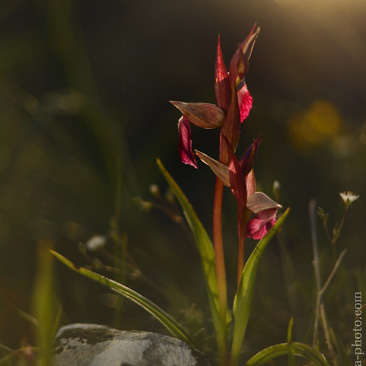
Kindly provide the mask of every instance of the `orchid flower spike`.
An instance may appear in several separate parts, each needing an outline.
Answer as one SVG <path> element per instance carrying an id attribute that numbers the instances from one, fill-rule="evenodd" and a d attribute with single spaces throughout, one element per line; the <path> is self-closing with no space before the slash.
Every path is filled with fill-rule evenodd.
<path id="1" fill-rule="evenodd" d="M 179 143 L 179 147 L 180 157 L 182 162 L 197 168 L 197 163 L 192 148 L 192 141 L 190 124 L 206 129 L 221 128 L 221 134 L 228 140 L 234 151 L 238 143 L 240 132 L 240 124 L 247 118 L 252 107 L 253 102 L 244 79 L 249 67 L 249 60 L 256 40 L 260 30 L 255 24 L 247 37 L 239 46 L 232 58 L 230 64 L 229 73 L 227 70 L 224 61 L 221 48 L 220 35 L 218 39 L 215 72 L 215 89 L 217 105 L 208 103 L 188 103 L 177 101 L 170 101 L 183 115 L 178 121 Z M 227 161 L 228 153 L 224 145 L 220 150 L 220 161 L 224 162 Z"/>

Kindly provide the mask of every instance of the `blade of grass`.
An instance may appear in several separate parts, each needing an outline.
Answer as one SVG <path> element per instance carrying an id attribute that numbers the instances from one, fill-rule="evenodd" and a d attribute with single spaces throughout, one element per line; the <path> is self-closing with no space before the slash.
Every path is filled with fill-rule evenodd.
<path id="1" fill-rule="evenodd" d="M 264 365 L 268 363 L 273 359 L 288 354 L 288 343 L 282 343 L 275 345 L 271 346 L 259 352 L 246 362 L 245 366 L 260 366 Z M 293 342 L 294 355 L 305 358 L 312 362 L 318 366 L 329 366 L 329 364 L 323 355 L 312 347 L 302 343 Z"/>
<path id="2" fill-rule="evenodd" d="M 288 365 L 291 366 L 295 366 L 295 353 L 292 341 L 292 333 L 293 323 L 293 319 L 292 316 L 289 322 L 287 335 L 288 353 Z"/>
<path id="3" fill-rule="evenodd" d="M 22 318 L 28 322 L 32 324 L 37 327 L 39 327 L 39 323 L 37 319 L 33 316 L 30 314 L 23 311 L 19 309 L 16 309 L 17 314 Z"/>
<path id="4" fill-rule="evenodd" d="M 37 343 L 40 351 L 38 356 L 39 366 L 47 366 L 51 363 L 53 336 L 52 332 L 54 324 L 55 310 L 55 305 L 53 295 L 54 290 L 53 275 L 53 258 L 48 251 L 53 245 L 51 241 L 45 240 L 40 242 L 38 250 L 37 271 L 33 294 L 33 310 L 38 323 L 37 332 Z"/>
<path id="5" fill-rule="evenodd" d="M 284 222 L 289 212 L 289 208 L 288 208 L 266 235 L 256 246 L 248 259 L 243 271 L 236 295 L 235 295 L 233 307 L 234 321 L 233 340 L 232 345 L 231 362 L 231 366 L 236 366 L 238 363 L 240 353 L 244 339 L 246 329 L 250 313 L 252 299 L 254 291 L 255 280 L 259 261 L 266 247 L 276 232 Z"/>
<path id="6" fill-rule="evenodd" d="M 167 329 L 177 338 L 187 343 L 193 345 L 182 326 L 177 322 L 167 313 L 154 303 L 142 295 L 131 289 L 115 281 L 82 267 L 77 266 L 69 260 L 60 254 L 52 250 L 49 251 L 64 264 L 71 269 L 76 272 L 105 286 L 134 302 L 152 315 Z"/>
<path id="7" fill-rule="evenodd" d="M 223 324 L 222 318 L 220 316 L 218 296 L 218 289 L 215 259 L 215 254 L 212 242 L 189 201 L 175 181 L 163 165 L 159 159 L 157 159 L 158 166 L 161 172 L 168 183 L 181 206 L 183 212 L 192 232 L 197 245 L 200 256 L 205 279 L 212 316 L 217 338 L 219 352 L 225 352 L 226 346 L 226 339 L 225 332 L 226 324 Z M 226 323 L 230 321 L 230 315 L 227 311 Z"/>

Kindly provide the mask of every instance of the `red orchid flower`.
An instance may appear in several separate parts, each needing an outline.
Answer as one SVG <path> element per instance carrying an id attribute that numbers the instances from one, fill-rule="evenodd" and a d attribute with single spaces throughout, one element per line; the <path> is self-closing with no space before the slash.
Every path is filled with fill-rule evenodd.
<path id="1" fill-rule="evenodd" d="M 228 73 L 223 60 L 220 41 L 220 36 L 218 40 L 215 73 L 215 89 L 217 105 L 206 103 L 187 103 L 175 101 L 170 101 L 183 115 L 178 122 L 180 158 L 183 163 L 191 165 L 197 168 L 197 164 L 192 149 L 192 143 L 190 123 L 202 128 L 211 129 L 221 127 L 221 134 L 227 139 L 235 152 L 240 133 L 239 129 L 242 122 L 247 118 L 252 106 L 252 98 L 245 83 L 244 78 L 248 70 L 250 56 L 260 29 L 254 25 L 250 33 L 243 43 L 239 46 L 232 59 L 230 65 L 230 74 Z M 220 161 L 227 162 L 228 154 L 226 147 L 222 146 L 220 149 Z"/>
<path id="2" fill-rule="evenodd" d="M 229 162 L 227 165 L 220 162 L 197 150 L 195 152 L 202 162 L 208 165 L 214 173 L 222 182 L 225 186 L 230 187 L 238 203 L 238 225 L 239 236 L 243 235 L 245 229 L 245 236 L 255 239 L 262 239 L 268 231 L 276 222 L 276 213 L 278 209 L 282 207 L 262 192 L 257 192 L 253 165 L 261 140 L 260 136 L 246 151 L 239 161 L 227 140 L 223 139 L 229 152 Z M 254 213 L 254 217 L 249 221 L 250 213 Z"/>
<path id="3" fill-rule="evenodd" d="M 237 147 L 240 135 L 240 125 L 248 115 L 252 106 L 252 100 L 245 83 L 245 76 L 248 70 L 249 61 L 255 42 L 260 30 L 255 24 L 249 35 L 239 46 L 231 60 L 228 74 L 223 58 L 219 35 L 218 39 L 215 72 L 215 90 L 217 105 L 206 103 L 186 103 L 174 101 L 170 102 L 183 114 L 178 123 L 180 156 L 183 163 L 191 165 L 197 168 L 197 163 L 192 148 L 192 142 L 190 124 L 207 129 L 220 127 L 220 144 L 219 161 L 211 163 L 221 172 L 220 163 L 228 169 L 223 173 L 229 181 L 241 173 L 240 163 L 232 158 Z M 222 219 L 223 183 L 221 179 L 217 178 L 215 188 L 213 210 L 213 242 L 215 254 L 216 272 L 218 284 L 218 293 L 220 313 L 225 333 L 226 329 L 227 303 L 227 293 L 222 231 Z M 247 195 L 238 190 L 235 194 L 240 194 L 237 199 L 241 209 L 238 208 L 238 217 L 247 211 L 245 202 Z M 244 258 L 244 241 L 239 239 L 239 257 Z M 246 220 L 240 220 L 238 226 L 243 239 Z M 243 263 L 238 261 L 238 268 L 242 268 Z M 235 188 L 232 181 L 232 191 Z M 215 160 L 208 157 L 210 161 Z"/>

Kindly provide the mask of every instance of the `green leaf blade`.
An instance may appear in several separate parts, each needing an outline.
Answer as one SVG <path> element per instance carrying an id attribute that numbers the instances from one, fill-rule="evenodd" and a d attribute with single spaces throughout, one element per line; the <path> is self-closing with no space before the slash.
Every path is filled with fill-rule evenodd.
<path id="1" fill-rule="evenodd" d="M 238 364 L 241 349 L 244 339 L 246 329 L 250 313 L 252 298 L 253 298 L 255 281 L 259 261 L 271 239 L 284 222 L 289 212 L 288 208 L 282 216 L 278 219 L 276 223 L 266 235 L 256 246 L 247 261 L 243 270 L 238 289 L 234 299 L 233 310 L 235 324 L 234 322 L 232 349 L 232 366 L 234 366 Z"/>
<path id="2" fill-rule="evenodd" d="M 152 315 L 156 319 L 177 338 L 187 343 L 193 345 L 182 326 L 177 322 L 167 313 L 154 303 L 142 295 L 126 286 L 119 283 L 99 274 L 82 267 L 77 266 L 65 257 L 58 253 L 52 250 L 49 251 L 61 262 L 74 271 L 107 287 L 121 295 L 129 299 L 141 307 Z"/>
<path id="3" fill-rule="evenodd" d="M 275 345 L 271 346 L 259 352 L 246 362 L 245 366 L 262 366 L 268 364 L 272 360 L 280 356 L 288 355 L 288 343 L 282 343 Z M 297 356 L 305 358 L 312 362 L 318 366 L 329 366 L 329 364 L 325 358 L 324 355 L 315 349 L 303 343 L 294 342 L 292 343 L 294 354 Z"/>
<path id="4" fill-rule="evenodd" d="M 157 159 L 157 163 L 160 170 L 176 197 L 181 207 L 192 232 L 199 252 L 208 294 L 211 311 L 219 348 L 223 349 L 226 345 L 226 338 L 225 333 L 226 324 L 223 323 L 219 310 L 218 293 L 218 288 L 216 271 L 215 254 L 212 242 L 192 206 L 178 185 L 165 168 L 159 159 Z M 227 312 L 226 320 L 228 323 L 231 319 L 231 314 Z"/>

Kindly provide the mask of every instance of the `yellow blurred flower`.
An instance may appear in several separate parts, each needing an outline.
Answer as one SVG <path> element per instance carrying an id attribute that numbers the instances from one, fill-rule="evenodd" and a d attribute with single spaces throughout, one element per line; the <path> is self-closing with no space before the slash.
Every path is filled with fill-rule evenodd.
<path id="1" fill-rule="evenodd" d="M 291 116 L 288 122 L 288 126 L 291 140 L 296 147 L 302 149 L 306 149 L 316 146 L 328 144 L 341 135 L 342 125 L 342 120 L 336 108 L 330 103 L 324 100 L 315 100 L 306 112 L 298 112 Z"/>

